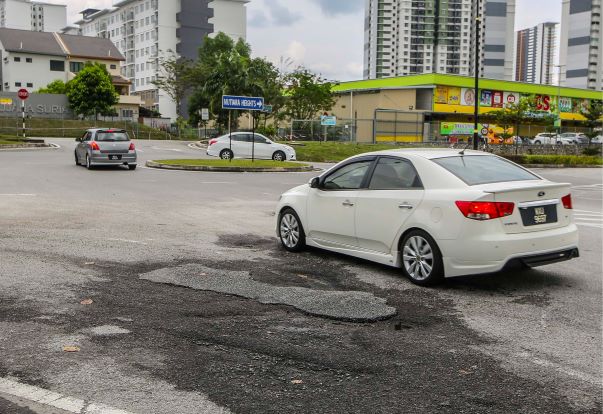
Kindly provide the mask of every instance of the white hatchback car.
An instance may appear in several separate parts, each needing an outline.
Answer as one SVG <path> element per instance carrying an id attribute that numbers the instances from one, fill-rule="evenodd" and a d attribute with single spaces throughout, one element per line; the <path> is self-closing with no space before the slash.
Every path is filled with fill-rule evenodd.
<path id="1" fill-rule="evenodd" d="M 276 143 L 261 134 L 253 134 L 250 132 L 236 132 L 232 134 L 232 141 L 229 134 L 210 140 L 206 155 L 217 157 L 227 160 L 235 158 L 252 158 L 252 156 L 257 159 L 271 159 L 277 161 L 296 161 L 296 152 L 291 146 Z M 252 145 L 254 141 L 256 145 Z"/>
<path id="2" fill-rule="evenodd" d="M 570 185 L 551 182 L 503 158 L 483 152 L 442 149 L 418 149 L 414 150 L 390 150 L 355 156 L 338 164 L 309 183 L 292 189 L 281 196 L 277 209 L 277 234 L 286 250 L 297 252 L 309 245 L 401 268 L 404 274 L 417 284 L 426 285 L 435 283 L 446 277 L 496 272 L 511 264 L 519 264 L 532 267 L 579 257 L 577 228 L 573 221 Z"/>

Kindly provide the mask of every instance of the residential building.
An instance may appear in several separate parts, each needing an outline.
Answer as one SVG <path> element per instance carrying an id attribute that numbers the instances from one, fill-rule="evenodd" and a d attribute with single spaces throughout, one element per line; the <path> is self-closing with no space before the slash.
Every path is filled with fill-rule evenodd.
<path id="1" fill-rule="evenodd" d="M 56 32 L 67 25 L 67 14 L 66 5 L 53 4 L 28 0 L 0 0 L 0 27 L 5 28 L 49 32 Z"/>
<path id="2" fill-rule="evenodd" d="M 482 77 L 511 80 L 513 67 L 513 45 L 515 10 L 515 0 L 411 0 L 366 0 L 364 78 L 368 79 L 426 73 L 442 73 L 466 75 L 472 75 L 474 71 L 476 30 L 480 29 L 480 73 Z M 480 25 L 475 24 L 479 15 Z"/>
<path id="3" fill-rule="evenodd" d="M 115 108 L 121 118 L 137 119 L 141 102 L 140 97 L 130 96 L 129 91 L 130 81 L 121 76 L 120 63 L 126 59 L 109 39 L 68 35 L 64 34 L 0 28 L 0 56 L 2 60 L 0 74 L 0 91 L 13 92 L 23 88 L 33 92 L 56 80 L 67 82 L 75 77 L 84 67 L 87 62 L 102 64 L 106 67 L 120 96 L 119 102 Z"/>
<path id="4" fill-rule="evenodd" d="M 561 84 L 565 86 L 602 90 L 603 76 L 603 37 L 601 31 L 601 22 L 602 0 L 563 0 L 562 7 L 561 34 L 560 60 L 561 72 Z"/>
<path id="5" fill-rule="evenodd" d="M 556 52 L 556 43 L 557 39 L 556 35 L 558 23 L 546 22 L 533 27 L 518 31 L 516 42 L 515 75 L 515 81 L 549 85 L 553 84 L 553 80 Z"/>
<path id="6" fill-rule="evenodd" d="M 174 53 L 178 56 L 193 60 L 198 57 L 198 50 L 206 36 L 222 31 L 237 39 L 246 37 L 246 5 L 250 0 L 122 0 L 115 3 L 113 8 L 104 10 L 88 9 L 82 12 L 82 19 L 76 23 L 84 36 L 104 37 L 111 40 L 125 57 L 121 70 L 122 75 L 132 82 L 132 94 L 140 96 L 144 107 L 158 111 L 165 117 L 176 119 L 179 113 L 183 116 L 187 116 L 187 101 L 179 111 L 172 99 L 165 92 L 158 89 L 153 83 L 161 74 L 160 61 Z"/>

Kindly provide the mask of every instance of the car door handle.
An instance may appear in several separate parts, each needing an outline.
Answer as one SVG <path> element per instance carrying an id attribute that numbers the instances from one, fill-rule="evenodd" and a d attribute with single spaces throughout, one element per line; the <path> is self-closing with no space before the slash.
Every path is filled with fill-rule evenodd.
<path id="1" fill-rule="evenodd" d="M 352 206 L 356 205 L 348 200 L 347 200 L 343 202 L 342 205 L 348 207 L 354 207 Z"/>
<path id="2" fill-rule="evenodd" d="M 403 203 L 398 206 L 400 209 L 404 209 L 411 210 L 414 208 L 413 206 L 407 203 Z"/>

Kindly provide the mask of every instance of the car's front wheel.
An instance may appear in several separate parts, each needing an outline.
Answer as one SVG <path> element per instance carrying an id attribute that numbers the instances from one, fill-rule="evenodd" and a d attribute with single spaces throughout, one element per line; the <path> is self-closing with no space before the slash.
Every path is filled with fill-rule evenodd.
<path id="1" fill-rule="evenodd" d="M 541 145 L 541 141 L 535 141 L 534 144 L 537 145 Z"/>
<path id="2" fill-rule="evenodd" d="M 137 166 L 137 164 L 129 164 L 128 166 L 129 170 L 132 170 L 130 171 L 136 170 Z"/>
<path id="3" fill-rule="evenodd" d="M 401 243 L 402 267 L 403 273 L 414 283 L 418 285 L 424 286 L 436 284 L 442 281 L 444 276 L 442 256 L 436 243 L 426 232 L 419 230 L 413 230 L 404 237 Z"/>
<path id="4" fill-rule="evenodd" d="M 234 158 L 234 155 L 231 150 L 227 149 L 225 149 L 220 152 L 220 158 L 224 160 L 230 160 Z"/>
<path id="5" fill-rule="evenodd" d="M 283 151 L 278 151 L 274 153 L 272 158 L 274 161 L 281 162 L 286 160 L 286 156 Z"/>
<path id="6" fill-rule="evenodd" d="M 300 220 L 297 214 L 293 210 L 288 208 L 282 211 L 279 217 L 278 225 L 279 237 L 284 248 L 289 251 L 294 252 L 299 252 L 305 248 L 305 234 Z"/>

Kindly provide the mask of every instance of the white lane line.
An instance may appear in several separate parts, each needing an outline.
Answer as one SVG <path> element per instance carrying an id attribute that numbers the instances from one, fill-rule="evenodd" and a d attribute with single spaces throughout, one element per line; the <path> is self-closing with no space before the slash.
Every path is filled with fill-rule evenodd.
<path id="1" fill-rule="evenodd" d="M 600 215 L 603 214 L 603 212 L 599 211 L 600 212 L 590 211 L 584 210 L 574 209 L 574 212 L 579 213 L 587 213 Z"/>
<path id="2" fill-rule="evenodd" d="M 67 396 L 38 387 L 20 383 L 11 379 L 0 377 L 0 392 L 5 394 L 23 399 L 47 406 L 63 410 L 71 413 L 84 414 L 133 414 L 124 410 L 118 409 L 102 404 L 98 404 Z"/>
<path id="3" fill-rule="evenodd" d="M 114 241 L 126 243 L 137 244 L 144 245 L 148 245 L 147 243 L 140 241 L 123 239 L 113 238 L 109 238 L 108 241 Z"/>
<path id="4" fill-rule="evenodd" d="M 576 217 L 575 220 L 578 221 L 586 221 L 603 222 L 603 217 L 599 218 L 589 217 L 591 218 L 585 217 Z"/>
<path id="5" fill-rule="evenodd" d="M 0 194 L 0 196 L 5 197 L 34 197 L 38 195 L 34 194 L 20 194 L 14 193 L 16 194 Z"/>

